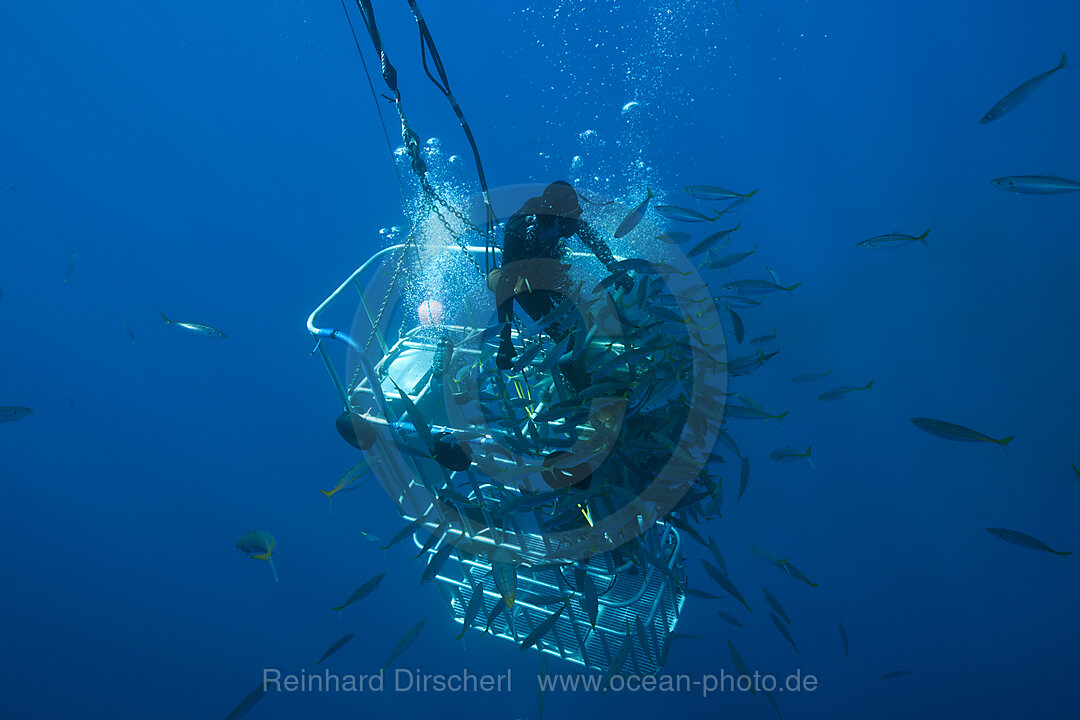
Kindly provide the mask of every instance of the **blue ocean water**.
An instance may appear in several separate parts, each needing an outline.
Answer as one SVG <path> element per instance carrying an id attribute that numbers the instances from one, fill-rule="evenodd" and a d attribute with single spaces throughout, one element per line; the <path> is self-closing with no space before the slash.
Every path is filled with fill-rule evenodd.
<path id="1" fill-rule="evenodd" d="M 674 644 L 665 672 L 696 677 L 732 670 L 727 640 L 761 673 L 815 675 L 816 690 L 777 695 L 785 717 L 1075 717 L 1077 560 L 1003 544 L 984 528 L 1013 527 L 1065 551 L 1077 549 L 1080 476 L 1076 317 L 1078 197 L 1006 194 L 989 179 L 1040 173 L 1080 179 L 1080 77 L 1058 72 L 1010 114 L 982 127 L 978 118 L 1008 91 L 1079 49 L 1080 6 L 1070 2 L 869 3 L 543 0 L 534 3 L 428 2 L 422 6 L 494 187 L 569 178 L 581 189 L 634 206 L 648 186 L 667 202 L 695 207 L 680 189 L 699 182 L 759 192 L 742 212 L 737 251 L 760 247 L 746 268 L 803 285 L 744 313 L 752 336 L 777 329 L 779 356 L 736 387 L 788 416 L 782 423 L 742 424 L 738 438 L 754 469 L 746 494 L 708 526 L 755 611 L 742 629 L 718 620 L 734 603 L 688 598 L 678 630 L 703 637 Z M 376 483 L 336 499 L 332 515 L 322 494 L 357 458 L 332 428 L 340 405 L 303 325 L 309 312 L 384 241 L 378 230 L 405 222 L 395 173 L 342 9 L 334 2 L 141 3 L 117 0 L 104 7 L 75 3 L 0 5 L 0 334 L 0 405 L 34 407 L 34 415 L 0 427 L 0 545 L 5 552 L 0 716 L 16 718 L 225 717 L 270 667 L 308 671 L 334 638 L 358 632 L 332 663 L 335 673 L 376 672 L 404 631 L 423 618 L 427 625 L 400 665 L 424 673 L 506 674 L 514 679 L 509 692 L 266 693 L 249 717 L 536 717 L 536 654 L 458 628 L 404 544 L 382 552 L 359 531 L 389 539 L 402 524 Z M 440 139 L 443 153 L 468 157 L 468 147 L 444 99 L 422 73 L 413 19 L 405 2 L 374 3 L 416 132 Z M 675 713 L 770 717 L 774 711 L 758 697 L 688 692 L 548 692 L 546 717 Z M 1008 447 L 953 443 L 914 429 L 913 416 L 948 419 L 1012 441 Z M 247 529 L 271 530 L 280 580 L 233 548 Z M 820 586 L 810 589 L 751 557 L 749 544 L 785 553 Z M 801 654 L 796 654 L 766 618 L 762 584 L 784 602 Z M 928 242 L 873 254 L 855 243 L 891 231 L 918 234 L 930 227 Z M 388 574 L 382 587 L 338 619 L 329 608 L 378 571 Z M 200 338 L 164 324 L 159 314 L 221 328 L 228 340 Z M 769 451 L 812 444 L 815 466 L 769 462 Z M 817 401 L 819 391 L 874 381 L 872 389 L 832 404 Z M 790 376 L 832 369 L 826 381 L 800 386 Z M 701 549 L 690 544 L 690 573 L 702 588 Z M 841 619 L 851 638 L 845 658 L 836 627 Z"/>

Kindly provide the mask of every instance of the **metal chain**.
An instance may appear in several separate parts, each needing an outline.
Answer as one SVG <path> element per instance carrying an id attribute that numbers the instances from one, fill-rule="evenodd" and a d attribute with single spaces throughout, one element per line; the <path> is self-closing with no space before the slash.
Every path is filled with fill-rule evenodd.
<path id="1" fill-rule="evenodd" d="M 374 324 L 364 346 L 364 351 L 366 352 L 375 336 L 376 333 L 381 325 L 384 314 L 398 277 L 400 276 L 402 266 L 408 251 L 413 243 L 415 228 L 411 228 L 405 243 L 401 250 L 394 273 L 391 276 L 390 282 L 381 304 Z"/>

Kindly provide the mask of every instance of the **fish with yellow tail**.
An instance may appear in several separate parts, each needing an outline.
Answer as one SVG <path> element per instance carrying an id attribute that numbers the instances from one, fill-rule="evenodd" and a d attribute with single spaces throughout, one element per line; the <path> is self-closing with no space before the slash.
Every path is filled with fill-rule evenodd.
<path id="1" fill-rule="evenodd" d="M 236 548 L 243 552 L 249 557 L 267 562 L 272 571 L 276 583 L 279 579 L 272 557 L 275 545 L 274 537 L 266 531 L 248 531 L 236 542 Z"/>

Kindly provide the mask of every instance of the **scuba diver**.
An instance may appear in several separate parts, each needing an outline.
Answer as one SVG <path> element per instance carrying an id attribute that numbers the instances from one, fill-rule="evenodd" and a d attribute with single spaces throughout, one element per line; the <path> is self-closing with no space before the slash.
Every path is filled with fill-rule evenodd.
<path id="1" fill-rule="evenodd" d="M 576 234 L 610 272 L 618 272 L 615 259 L 606 243 L 587 222 L 581 219 L 582 211 L 577 193 L 568 182 L 560 180 L 547 185 L 541 196 L 530 198 L 505 223 L 501 268 L 491 271 L 488 280 L 489 287 L 496 293 L 498 321 L 505 324 L 502 330 L 496 365 L 503 370 L 511 370 L 516 352 L 511 339 L 511 322 L 514 316 L 514 301 L 534 320 L 539 321 L 575 292 L 569 274 L 570 266 L 564 262 L 569 252 L 565 241 Z M 561 342 L 575 329 L 576 320 L 569 319 L 552 323 L 543 329 L 554 341 Z M 566 376 L 578 388 L 586 384 L 584 374 L 580 369 L 572 369 Z M 624 273 L 615 283 L 627 291 L 633 288 L 633 281 Z"/>

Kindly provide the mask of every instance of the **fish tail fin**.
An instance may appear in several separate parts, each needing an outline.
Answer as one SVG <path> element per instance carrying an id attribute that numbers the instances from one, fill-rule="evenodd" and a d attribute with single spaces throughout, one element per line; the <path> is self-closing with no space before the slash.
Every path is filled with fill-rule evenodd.
<path id="1" fill-rule="evenodd" d="M 335 606 L 331 608 L 339 613 L 339 620 L 340 618 L 340 611 L 344 609 L 345 605 L 340 605 L 342 606 Z"/>
<path id="2" fill-rule="evenodd" d="M 777 420 L 782 422 L 784 418 L 788 415 L 789 415 L 790 411 L 786 411 L 776 416 Z"/>
<path id="3" fill-rule="evenodd" d="M 165 313 L 160 313 L 161 316 L 164 321 L 168 324 L 172 324 L 173 321 L 172 321 L 163 314 Z"/>
<path id="4" fill-rule="evenodd" d="M 1066 63 L 1067 63 L 1067 53 L 1063 51 L 1059 64 L 1056 69 L 1062 69 L 1068 67 Z"/>
<path id="5" fill-rule="evenodd" d="M 748 199 L 755 195 L 759 190 L 760 189 L 756 189 L 754 190 L 741 196 L 745 199 Z"/>
<path id="6" fill-rule="evenodd" d="M 268 556 L 266 559 L 272 571 L 274 578 L 275 582 L 279 582 L 279 578 L 276 569 L 276 567 L 272 559 Z"/>
<path id="7" fill-rule="evenodd" d="M 924 233 L 917 238 L 924 246 L 929 246 L 925 239 L 928 235 L 931 229 L 927 229 Z"/>
<path id="8" fill-rule="evenodd" d="M 1055 555 L 1065 556 L 1073 554 L 1073 552 L 1071 551 L 1052 551 Z"/>
<path id="9" fill-rule="evenodd" d="M 870 389 L 872 386 L 874 381 L 872 378 L 872 380 L 868 382 L 866 386 L 862 389 L 866 390 Z"/>
<path id="10" fill-rule="evenodd" d="M 1007 445 L 1014 439 L 1014 436 L 1009 436 L 1002 439 L 995 441 L 1004 448 Z"/>
<path id="11" fill-rule="evenodd" d="M 790 286 L 783 288 L 784 290 L 788 291 L 792 291 L 798 287 L 803 284 L 801 281 Z"/>

